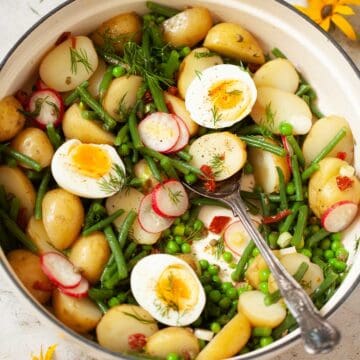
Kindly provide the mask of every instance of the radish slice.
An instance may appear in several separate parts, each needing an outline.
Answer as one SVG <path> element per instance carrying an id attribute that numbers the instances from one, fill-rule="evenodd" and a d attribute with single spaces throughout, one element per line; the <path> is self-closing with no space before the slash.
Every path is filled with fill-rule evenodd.
<path id="1" fill-rule="evenodd" d="M 152 194 L 152 207 L 156 214 L 166 218 L 171 218 L 180 216 L 184 214 L 188 208 L 189 203 L 188 196 L 184 187 L 180 182 L 176 180 L 171 179 L 159 184 L 153 189 Z"/>
<path id="2" fill-rule="evenodd" d="M 67 295 L 77 298 L 82 298 L 88 296 L 89 284 L 88 280 L 83 277 L 82 277 L 80 282 L 76 287 L 72 288 L 65 288 L 60 286 L 58 287 L 61 292 Z"/>
<path id="3" fill-rule="evenodd" d="M 286 137 L 287 136 L 281 136 L 281 138 L 284 148 L 287 152 L 286 159 L 288 166 L 290 170 L 291 171 L 292 171 L 291 162 L 291 156 L 292 156 L 294 152 Z"/>
<path id="4" fill-rule="evenodd" d="M 43 271 L 54 284 L 63 288 L 74 288 L 78 286 L 82 278 L 81 274 L 77 273 L 73 265 L 67 258 L 60 254 L 55 252 L 48 252 L 41 255 L 41 267 Z"/>
<path id="5" fill-rule="evenodd" d="M 159 152 L 164 152 L 168 151 L 175 146 L 179 138 L 180 132 L 178 123 L 175 116 L 171 114 L 159 112 L 151 114 L 141 121 L 138 127 L 140 137 L 145 146 L 150 148 Z"/>
<path id="6" fill-rule="evenodd" d="M 184 121 L 179 117 L 175 115 L 173 115 L 175 118 L 179 127 L 180 135 L 179 133 L 179 138 L 175 145 L 168 151 L 165 153 L 173 153 L 177 152 L 181 150 L 189 143 L 190 135 L 188 128 Z"/>
<path id="7" fill-rule="evenodd" d="M 358 205 L 350 201 L 339 201 L 333 205 L 322 215 L 321 220 L 322 225 L 326 231 L 333 232 L 338 232 L 343 230 L 349 226 L 356 216 L 358 211 Z"/>
<path id="8" fill-rule="evenodd" d="M 60 95 L 55 91 L 51 89 L 42 89 L 34 92 L 31 97 L 29 101 L 29 112 L 34 113 L 33 117 L 38 124 L 40 128 L 45 128 L 47 125 L 52 124 L 55 126 L 59 125 L 63 117 L 64 110 L 64 106 L 63 101 Z"/>
<path id="9" fill-rule="evenodd" d="M 152 194 L 148 194 L 148 195 L 144 197 L 140 205 L 138 216 L 139 223 L 144 230 L 150 233 L 157 233 L 162 231 L 170 227 L 173 223 L 174 219 L 165 218 L 155 213 L 152 207 Z"/>
<path id="10" fill-rule="evenodd" d="M 49 89 L 49 87 L 40 79 L 38 79 L 35 84 L 36 89 L 38 90 L 42 90 Z"/>
<path id="11" fill-rule="evenodd" d="M 241 221 L 237 221 L 232 223 L 225 229 L 224 236 L 224 241 L 227 247 L 235 254 L 241 256 L 244 250 L 250 241 L 251 239 L 249 235 L 246 231 Z"/>

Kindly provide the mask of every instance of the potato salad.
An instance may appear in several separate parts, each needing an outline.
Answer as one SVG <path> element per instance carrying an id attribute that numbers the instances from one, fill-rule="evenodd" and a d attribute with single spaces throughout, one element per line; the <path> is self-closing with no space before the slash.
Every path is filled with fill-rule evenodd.
<path id="1" fill-rule="evenodd" d="M 100 344 L 103 348 L 123 355 L 170 360 L 221 360 L 269 346 L 296 328 L 297 323 L 286 307 L 273 275 L 241 222 L 221 200 L 207 199 L 190 192 L 183 184 L 197 184 L 212 192 L 225 180 L 241 173 L 241 195 L 254 224 L 287 271 L 298 281 L 319 310 L 330 299 L 346 275 L 349 252 L 342 243 L 343 233 L 357 217 L 360 200 L 360 182 L 354 170 L 354 139 L 348 121 L 339 114 L 323 114 L 317 106 L 317 96 L 310 79 L 305 79 L 291 60 L 278 47 L 267 52 L 260 45 L 261 34 L 252 34 L 239 23 L 215 22 L 215 15 L 203 7 L 173 8 L 147 1 L 147 12 L 141 15 L 131 11 L 115 15 L 87 34 L 76 35 L 66 32 L 45 53 L 34 77 L 14 94 L 3 94 L 0 105 L 0 245 L 17 276 L 35 300 L 47 307 L 69 328 Z"/>

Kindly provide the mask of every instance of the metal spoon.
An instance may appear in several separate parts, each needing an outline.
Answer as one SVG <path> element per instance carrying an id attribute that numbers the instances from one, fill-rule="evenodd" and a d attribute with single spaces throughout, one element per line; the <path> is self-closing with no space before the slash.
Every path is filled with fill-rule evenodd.
<path id="1" fill-rule="evenodd" d="M 221 182 L 217 182 L 216 190 L 212 192 L 207 191 L 202 185 L 192 185 L 184 184 L 189 190 L 208 198 L 218 199 L 231 207 L 232 211 L 241 221 L 265 260 L 275 278 L 281 293 L 286 303 L 288 308 L 296 320 L 300 327 L 305 349 L 309 354 L 317 354 L 330 352 L 338 343 L 340 339 L 340 335 L 337 329 L 321 316 L 311 300 L 299 284 L 286 270 L 270 249 L 255 226 L 253 224 L 246 210 L 246 208 L 240 196 L 240 181 L 241 172 L 228 179 Z"/>

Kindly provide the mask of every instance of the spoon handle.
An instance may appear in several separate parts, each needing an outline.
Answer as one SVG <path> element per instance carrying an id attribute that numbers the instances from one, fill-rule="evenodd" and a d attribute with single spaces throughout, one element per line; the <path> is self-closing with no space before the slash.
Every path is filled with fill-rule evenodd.
<path id="1" fill-rule="evenodd" d="M 331 351 L 340 340 L 340 335 L 337 329 L 322 317 L 306 293 L 298 283 L 285 269 L 277 258 L 272 252 L 257 229 L 253 224 L 240 197 L 239 193 L 236 192 L 222 199 L 232 208 L 234 213 L 242 222 L 246 230 L 252 238 L 270 269 L 277 283 L 281 293 L 290 311 L 298 323 L 300 328 L 306 351 L 311 354 L 325 353 Z"/>

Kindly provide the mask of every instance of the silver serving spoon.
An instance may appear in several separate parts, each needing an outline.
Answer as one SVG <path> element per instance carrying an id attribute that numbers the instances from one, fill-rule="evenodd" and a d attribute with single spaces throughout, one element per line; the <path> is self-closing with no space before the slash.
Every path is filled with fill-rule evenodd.
<path id="1" fill-rule="evenodd" d="M 229 179 L 216 183 L 216 190 L 212 192 L 207 191 L 204 187 L 199 184 L 193 185 L 183 184 L 190 190 L 205 197 L 219 200 L 230 206 L 233 212 L 241 221 L 265 260 L 271 271 L 275 279 L 288 308 L 296 320 L 300 327 L 305 349 L 309 354 L 317 354 L 330 352 L 338 343 L 340 339 L 340 335 L 337 329 L 321 316 L 309 297 L 298 283 L 286 270 L 270 249 L 260 233 L 253 224 L 246 210 L 246 208 L 240 196 L 240 181 L 241 171 Z"/>

